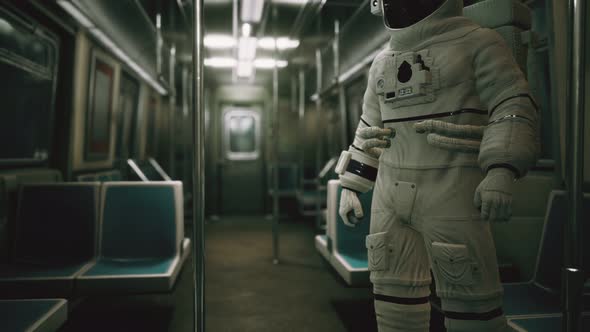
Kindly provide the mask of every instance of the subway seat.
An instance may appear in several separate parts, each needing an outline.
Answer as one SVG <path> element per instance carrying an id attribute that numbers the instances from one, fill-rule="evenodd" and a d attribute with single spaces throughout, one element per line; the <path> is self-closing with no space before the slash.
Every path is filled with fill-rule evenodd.
<path id="1" fill-rule="evenodd" d="M 98 182 L 117 181 L 122 181 L 122 173 L 118 170 L 111 170 L 113 171 L 108 171 L 96 173 L 81 174 L 76 177 L 77 181 L 81 182 L 100 181 Z"/>
<path id="2" fill-rule="evenodd" d="M 11 294 L 41 296 L 70 296 L 73 290 L 74 280 L 87 266 L 96 254 L 96 229 L 100 183 L 48 183 L 46 184 L 28 184 L 21 187 L 19 195 L 12 256 L 10 261 L 0 266 L 0 294 L 7 295 Z"/>
<path id="3" fill-rule="evenodd" d="M 64 324 L 67 319 L 67 301 L 64 299 L 28 299 L 24 300 L 0 300 L 0 330 L 8 332 L 16 331 L 33 332 L 52 332 L 56 331 Z"/>
<path id="4" fill-rule="evenodd" d="M 562 331 L 562 315 L 549 315 L 551 316 L 527 317 L 521 317 L 509 320 L 509 324 L 513 327 L 518 331 L 535 332 L 551 332 Z M 582 315 L 582 331 L 590 331 L 590 314 L 586 313 L 587 314 Z"/>
<path id="5" fill-rule="evenodd" d="M 363 208 L 364 216 L 361 222 L 354 227 L 349 227 L 345 225 L 338 212 L 340 199 L 342 188 L 340 184 L 340 180 L 329 180 L 327 188 L 327 217 L 326 234 L 322 235 L 317 235 L 315 239 L 316 248 L 341 276 L 347 284 L 353 286 L 369 284 L 369 276 L 367 251 L 365 245 L 365 239 L 369 232 L 371 210 L 372 190 L 366 193 L 359 195 L 359 199 Z"/>
<path id="6" fill-rule="evenodd" d="M 142 293 L 165 292 L 171 290 L 190 249 L 190 240 L 184 238 L 182 183 L 177 181 L 161 182 L 104 182 L 101 194 L 101 215 L 98 257 L 95 263 L 76 279 L 76 292 L 83 293 L 109 292 L 120 293 Z"/>
<path id="7" fill-rule="evenodd" d="M 504 311 L 508 318 L 533 315 L 557 315 L 561 312 L 560 303 L 561 275 L 563 258 L 563 248 L 564 224 L 566 220 L 567 199 L 565 191 L 552 191 L 549 198 L 549 202 L 534 276 L 529 282 L 519 283 L 504 283 Z M 585 193 L 582 205 L 584 209 L 583 214 L 585 221 L 590 215 L 590 195 Z M 590 290 L 586 289 L 583 299 L 583 311 L 590 311 Z M 587 250 L 584 260 L 586 270 L 590 265 L 590 254 Z"/>

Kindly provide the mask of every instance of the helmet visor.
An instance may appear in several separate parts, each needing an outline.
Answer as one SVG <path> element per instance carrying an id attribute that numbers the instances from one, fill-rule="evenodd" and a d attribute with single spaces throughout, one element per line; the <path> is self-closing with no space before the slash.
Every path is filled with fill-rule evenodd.
<path id="1" fill-rule="evenodd" d="M 420 21 L 428 16 L 438 9 L 445 0 L 382 0 L 384 21 L 387 27 L 393 29 L 401 29 L 412 25 Z"/>

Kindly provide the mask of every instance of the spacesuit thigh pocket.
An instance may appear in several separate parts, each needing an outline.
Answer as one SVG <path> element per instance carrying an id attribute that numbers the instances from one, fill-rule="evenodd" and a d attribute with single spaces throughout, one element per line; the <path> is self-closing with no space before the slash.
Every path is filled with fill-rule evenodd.
<path id="1" fill-rule="evenodd" d="M 432 258 L 435 266 L 436 272 L 448 282 L 452 284 L 463 285 L 472 285 L 474 282 L 472 270 L 473 266 L 472 260 L 470 258 L 467 246 L 463 244 L 452 244 L 437 242 L 432 242 Z"/>
<path id="2" fill-rule="evenodd" d="M 371 234 L 366 237 L 366 247 L 368 251 L 368 267 L 369 271 L 383 271 L 389 268 L 388 240 L 387 232 L 381 232 L 379 233 Z"/>
<path id="3" fill-rule="evenodd" d="M 410 223 L 417 191 L 414 183 L 400 181 L 396 181 L 394 185 L 393 194 L 394 207 L 396 215 L 399 220 L 404 223 Z"/>

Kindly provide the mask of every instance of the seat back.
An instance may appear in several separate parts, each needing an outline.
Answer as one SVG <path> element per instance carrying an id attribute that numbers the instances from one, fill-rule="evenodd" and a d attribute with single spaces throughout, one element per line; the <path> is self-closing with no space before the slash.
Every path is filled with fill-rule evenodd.
<path id="1" fill-rule="evenodd" d="M 170 257 L 178 253 L 184 235 L 182 186 L 181 182 L 174 181 L 166 182 L 103 182 L 101 213 L 101 231 L 99 253 L 102 257 L 116 259 L 142 259 Z"/>
<path id="2" fill-rule="evenodd" d="M 77 181 L 82 182 L 98 181 L 102 182 L 111 181 L 122 181 L 122 173 L 118 170 L 111 170 L 113 171 L 108 171 L 96 173 L 81 174 L 77 176 Z"/>
<path id="3" fill-rule="evenodd" d="M 60 265 L 87 261 L 95 255 L 96 249 L 96 230 L 98 211 L 99 183 L 56 183 L 52 184 L 33 184 L 21 186 L 16 222 L 16 228 L 13 257 L 13 261 L 44 265 Z"/>
<path id="4" fill-rule="evenodd" d="M 564 248 L 565 228 L 567 221 L 567 197 L 565 191 L 553 191 L 550 196 L 544 229 L 541 242 L 534 281 L 544 287 L 558 291 L 561 289 L 562 270 L 564 266 Z M 586 221 L 590 220 L 590 194 L 584 194 L 582 206 L 583 205 L 582 220 Z M 584 263 L 586 269 L 590 267 L 590 250 L 585 249 L 584 256 Z M 590 227 L 586 225 L 584 232 L 590 236 Z"/>
<path id="5" fill-rule="evenodd" d="M 334 246 L 335 250 L 342 254 L 367 257 L 367 251 L 365 245 L 365 241 L 366 237 L 369 233 L 371 210 L 371 205 L 373 192 L 372 190 L 358 196 L 361 203 L 364 214 L 363 220 L 354 227 L 347 227 L 344 223 L 338 212 L 339 206 L 336 210 L 336 229 L 334 241 Z M 342 187 L 338 188 L 337 202 L 340 202 L 340 198 L 342 193 Z"/>
<path id="6" fill-rule="evenodd" d="M 49 169 L 19 169 L 21 170 L 0 171 L 0 260 L 5 260 L 9 258 L 12 247 L 11 237 L 14 233 L 14 227 L 19 186 L 22 184 L 43 182 L 44 183 L 61 181 L 62 177 L 60 171 Z"/>
<path id="7" fill-rule="evenodd" d="M 484 0 L 464 8 L 463 15 L 485 28 L 489 28 L 494 30 L 500 34 L 512 51 L 515 59 L 524 73 L 527 73 L 527 50 L 522 40 L 521 33 L 531 28 L 531 12 L 529 8 L 521 2 L 516 0 Z"/>

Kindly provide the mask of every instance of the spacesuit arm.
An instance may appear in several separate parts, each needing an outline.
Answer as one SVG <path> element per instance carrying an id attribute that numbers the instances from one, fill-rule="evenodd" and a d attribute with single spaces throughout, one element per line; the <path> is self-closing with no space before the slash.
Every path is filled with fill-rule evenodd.
<path id="1" fill-rule="evenodd" d="M 386 129 L 380 128 L 382 125 L 379 107 L 379 100 L 373 85 L 373 66 L 369 73 L 369 82 L 363 100 L 363 112 L 356 131 L 353 143 L 347 151 L 343 151 L 336 167 L 336 171 L 339 175 L 342 187 L 360 193 L 368 192 L 374 185 L 376 179 L 378 167 L 378 159 L 381 151 L 379 149 L 389 147 L 390 143 L 388 139 L 393 136 L 391 129 Z"/>
<path id="2" fill-rule="evenodd" d="M 493 168 L 501 167 L 511 169 L 517 178 L 524 176 L 528 170 L 537 160 L 539 151 L 537 106 L 530 93 L 527 81 L 514 59 L 510 50 L 500 35 L 490 29 L 480 29 L 481 37 L 481 45 L 475 49 L 474 64 L 476 87 L 480 99 L 488 109 L 489 121 L 483 136 L 478 160 L 481 167 L 486 173 Z"/>

